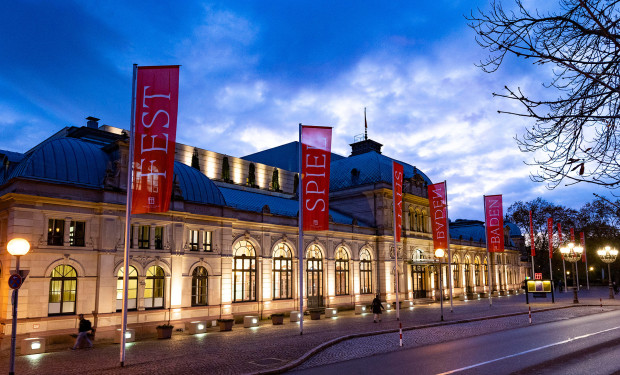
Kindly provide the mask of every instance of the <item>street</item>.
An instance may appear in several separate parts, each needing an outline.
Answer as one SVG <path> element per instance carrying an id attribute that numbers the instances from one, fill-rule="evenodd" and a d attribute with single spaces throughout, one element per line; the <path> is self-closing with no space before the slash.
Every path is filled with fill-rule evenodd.
<path id="1" fill-rule="evenodd" d="M 498 332 L 415 348 L 406 348 L 393 352 L 297 371 L 298 374 L 331 374 L 380 372 L 386 374 L 409 373 L 414 369 L 417 374 L 508 374 L 517 372 L 523 374 L 540 373 L 591 374 L 609 374 L 620 370 L 620 364 L 617 360 L 617 348 L 620 343 L 620 311 L 613 311 L 599 314 Z"/>

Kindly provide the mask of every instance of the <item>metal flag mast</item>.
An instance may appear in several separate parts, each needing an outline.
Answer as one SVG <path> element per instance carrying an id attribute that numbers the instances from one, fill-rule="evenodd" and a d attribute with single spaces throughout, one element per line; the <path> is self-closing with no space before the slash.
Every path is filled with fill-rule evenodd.
<path id="1" fill-rule="evenodd" d="M 395 176 L 395 166 L 393 161 L 392 166 L 392 176 L 393 184 L 392 182 L 393 206 L 393 227 L 394 231 L 393 235 L 394 253 L 394 261 L 395 259 L 394 267 L 395 283 L 396 305 L 396 316 L 398 321 L 401 319 L 399 314 L 400 310 L 399 305 L 399 287 L 398 264 L 398 258 L 397 235 L 397 217 L 396 210 L 397 212 L 396 199 L 396 184 L 394 180 Z M 401 344 L 402 347 L 402 341 Z"/>
<path id="2" fill-rule="evenodd" d="M 302 143 L 302 124 L 299 122 L 299 150 L 298 157 L 299 179 L 298 191 L 299 199 L 298 225 L 299 239 L 298 247 L 299 279 L 299 313 L 300 335 L 303 335 L 303 267 L 303 214 L 303 184 L 302 161 L 303 148 Z"/>
<path id="3" fill-rule="evenodd" d="M 134 122 L 136 103 L 137 70 L 138 64 L 133 64 L 132 92 L 130 130 L 130 141 L 128 161 L 127 188 L 126 216 L 125 219 L 125 242 L 124 251 L 123 274 L 123 292 L 122 325 L 120 343 L 120 366 L 124 368 L 125 356 L 125 352 L 127 321 L 128 289 L 129 247 L 131 223 L 132 197 L 133 161 L 135 142 L 135 120 Z"/>

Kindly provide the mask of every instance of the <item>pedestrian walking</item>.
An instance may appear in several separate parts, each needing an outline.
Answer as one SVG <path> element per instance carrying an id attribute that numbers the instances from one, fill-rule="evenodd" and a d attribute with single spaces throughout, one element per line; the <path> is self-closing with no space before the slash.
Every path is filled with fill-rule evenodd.
<path id="1" fill-rule="evenodd" d="M 75 350 L 79 348 L 83 340 L 87 341 L 89 349 L 93 347 L 93 344 L 88 337 L 88 333 L 93 330 L 90 320 L 85 319 L 83 314 L 79 314 L 79 324 L 78 333 L 75 344 L 71 349 Z"/>
<path id="2" fill-rule="evenodd" d="M 378 293 L 374 299 L 373 298 L 372 305 L 372 311 L 374 315 L 374 323 L 380 322 L 381 321 L 381 317 L 382 311 L 384 308 L 379 298 L 379 297 Z"/>
<path id="3" fill-rule="evenodd" d="M 614 280 L 613 285 L 612 283 L 614 293 L 617 294 L 619 293 L 619 288 L 616 282 Z"/>

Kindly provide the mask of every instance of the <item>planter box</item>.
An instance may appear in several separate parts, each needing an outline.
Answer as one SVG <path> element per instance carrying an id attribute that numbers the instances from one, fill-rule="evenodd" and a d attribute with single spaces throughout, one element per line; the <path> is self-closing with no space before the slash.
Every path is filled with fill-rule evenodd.
<path id="1" fill-rule="evenodd" d="M 355 305 L 355 313 L 356 315 L 365 314 L 371 312 L 371 308 L 370 310 L 366 305 Z"/>
<path id="2" fill-rule="evenodd" d="M 156 328 L 157 330 L 157 335 L 158 339 L 170 339 L 172 335 L 172 332 L 174 327 L 170 326 L 172 327 L 160 327 Z"/>
<path id="3" fill-rule="evenodd" d="M 275 325 L 282 325 L 284 320 L 284 316 L 282 315 L 276 315 L 278 316 L 273 315 L 271 316 L 272 324 Z"/>
<path id="4" fill-rule="evenodd" d="M 313 320 L 320 320 L 320 317 L 321 313 L 318 309 L 317 311 L 310 311 L 309 313 L 312 321 Z"/>
<path id="5" fill-rule="evenodd" d="M 337 314 L 338 312 L 336 308 L 326 308 L 325 311 L 325 317 L 328 318 L 337 317 Z"/>
<path id="6" fill-rule="evenodd" d="M 256 316 L 244 316 L 244 328 L 248 328 L 257 327 L 259 326 L 259 318 Z"/>
<path id="7" fill-rule="evenodd" d="M 231 321 L 225 320 L 227 321 L 218 321 L 218 326 L 219 324 L 220 331 L 231 331 L 234 323 L 234 320 L 229 320 Z"/>
<path id="8" fill-rule="evenodd" d="M 299 311 L 291 311 L 290 316 L 290 322 L 299 322 L 300 320 L 300 315 Z"/>
<path id="9" fill-rule="evenodd" d="M 196 334 L 205 333 L 207 329 L 207 322 L 205 321 L 194 321 L 186 324 L 186 328 L 189 332 L 189 334 Z"/>
<path id="10" fill-rule="evenodd" d="M 45 353 L 45 338 L 27 338 L 22 340 L 21 341 L 21 354 L 24 355 L 32 354 Z"/>

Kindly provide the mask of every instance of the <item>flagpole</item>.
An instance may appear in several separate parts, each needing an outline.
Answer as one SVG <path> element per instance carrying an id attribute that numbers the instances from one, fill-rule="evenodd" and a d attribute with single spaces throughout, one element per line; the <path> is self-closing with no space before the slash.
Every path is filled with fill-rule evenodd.
<path id="1" fill-rule="evenodd" d="M 298 190 L 299 204 L 298 223 L 299 241 L 298 245 L 299 273 L 299 313 L 300 331 L 300 335 L 303 335 L 303 267 L 303 202 L 303 189 L 302 156 L 303 152 L 302 147 L 302 124 L 299 122 L 299 151 L 298 155 L 299 181 Z"/>
<path id="2" fill-rule="evenodd" d="M 564 280 L 564 285 L 563 292 L 567 291 L 566 290 L 567 285 L 566 282 L 567 284 L 566 273 L 565 262 L 564 258 L 562 259 L 563 263 Z"/>
<path id="3" fill-rule="evenodd" d="M 120 366 L 124 368 L 125 358 L 125 349 L 126 339 L 125 335 L 127 327 L 128 284 L 128 277 L 131 221 L 132 199 L 132 192 L 133 162 L 135 142 L 135 125 L 134 121 L 136 102 L 137 64 L 133 64 L 132 93 L 130 129 L 130 139 L 128 163 L 127 182 L 127 198 L 126 203 L 125 234 L 124 258 L 123 267 L 123 303 L 122 324 L 120 344 Z"/>
<path id="4" fill-rule="evenodd" d="M 492 306 L 492 299 L 491 297 L 492 293 L 491 260 L 490 256 L 489 249 L 488 239 L 486 235 L 486 211 L 487 213 L 486 204 L 486 195 L 483 195 L 483 201 L 485 216 L 485 240 L 487 255 L 488 280 L 488 291 L 489 305 Z"/>
<path id="5" fill-rule="evenodd" d="M 447 194 L 447 182 L 448 181 L 444 180 L 445 198 L 446 202 L 445 203 L 446 218 L 447 236 L 447 242 L 448 260 L 449 276 L 449 281 L 450 311 L 453 312 L 453 297 L 452 284 L 453 280 L 452 273 L 451 261 L 452 257 L 451 258 L 450 241 L 451 239 L 449 229 L 448 201 Z"/>
<path id="6" fill-rule="evenodd" d="M 392 166 L 392 175 L 393 203 L 393 228 L 394 232 L 393 235 L 394 251 L 395 267 L 394 271 L 395 279 L 396 309 L 396 313 L 397 321 L 401 320 L 400 319 L 399 310 L 399 289 L 398 266 L 398 251 L 396 238 L 397 234 L 397 222 L 396 220 L 397 216 L 396 212 L 397 208 L 396 203 L 396 189 L 394 163 L 393 161 Z"/>
<path id="7" fill-rule="evenodd" d="M 587 290 L 589 290 L 589 275 L 587 259 L 587 254 L 585 252 L 585 246 L 584 248 L 585 264 L 586 276 L 587 286 Z"/>

